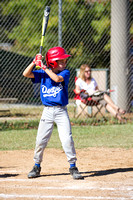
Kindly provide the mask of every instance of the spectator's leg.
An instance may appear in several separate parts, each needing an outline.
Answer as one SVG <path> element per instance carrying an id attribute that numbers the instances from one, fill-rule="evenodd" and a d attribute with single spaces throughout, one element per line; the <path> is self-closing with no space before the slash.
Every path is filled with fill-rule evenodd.
<path id="1" fill-rule="evenodd" d="M 111 98 L 109 98 L 111 97 L 106 94 L 104 94 L 104 99 L 110 106 L 111 107 L 115 110 L 112 112 L 116 111 L 116 112 L 121 114 L 125 114 L 125 110 L 122 109 L 115 105 Z M 111 108 L 111 110 L 112 110 L 112 109 Z"/>

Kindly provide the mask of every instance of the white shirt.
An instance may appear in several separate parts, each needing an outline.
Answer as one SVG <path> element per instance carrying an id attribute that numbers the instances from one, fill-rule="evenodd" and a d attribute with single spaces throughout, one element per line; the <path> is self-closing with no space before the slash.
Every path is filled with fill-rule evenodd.
<path id="1" fill-rule="evenodd" d="M 92 78 L 90 84 L 88 84 L 80 78 L 78 78 L 75 84 L 78 86 L 79 86 L 80 90 L 86 90 L 86 92 L 89 92 L 87 93 L 92 94 L 95 90 L 96 86 L 98 86 L 94 78 Z"/>

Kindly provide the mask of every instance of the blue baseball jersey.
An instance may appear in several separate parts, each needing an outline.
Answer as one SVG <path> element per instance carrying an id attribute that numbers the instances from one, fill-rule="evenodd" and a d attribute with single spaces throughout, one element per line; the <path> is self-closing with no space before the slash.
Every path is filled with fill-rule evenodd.
<path id="1" fill-rule="evenodd" d="M 68 86 L 70 75 L 70 71 L 66 69 L 57 74 L 59 77 L 59 75 L 63 77 L 64 79 L 64 81 L 62 82 L 56 82 L 51 79 L 44 70 L 37 70 L 33 71 L 34 77 L 36 77 L 32 79 L 33 84 L 34 83 L 40 83 L 40 94 L 41 100 L 43 104 L 43 105 L 50 106 L 56 106 L 61 105 L 59 106 L 64 106 L 68 104 Z"/>

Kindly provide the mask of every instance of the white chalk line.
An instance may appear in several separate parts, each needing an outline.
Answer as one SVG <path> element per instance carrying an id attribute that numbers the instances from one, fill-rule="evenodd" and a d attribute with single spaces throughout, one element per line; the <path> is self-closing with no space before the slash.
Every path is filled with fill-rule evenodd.
<path id="1" fill-rule="evenodd" d="M 45 179 L 45 178 L 44 176 L 42 180 L 41 178 L 43 177 L 39 177 L 36 179 L 32 178 L 34 179 L 31 178 L 30 180 L 29 178 L 23 179 L 7 178 L 2 178 L 1 177 L 0 182 L 4 182 L 4 181 L 8 182 L 12 181 L 13 182 L 26 182 L 24 181 L 29 182 L 38 182 L 36 183 L 41 182 L 39 183 L 44 182 L 42 183 L 47 182 L 63 182 L 64 184 L 64 180 L 60 179 L 52 179 L 49 177 L 45 177 L 49 179 Z M 69 179 L 68 182 L 70 182 Z"/>
<path id="2" fill-rule="evenodd" d="M 22 173 L 24 171 L 11 170 L 6 171 L 4 170 L 0 170 L 0 173 Z"/>
<path id="3" fill-rule="evenodd" d="M 2 178 L 4 179 L 0 179 L 0 182 L 33 182 L 37 183 L 35 182 L 39 183 L 38 182 L 42 183 L 47 182 L 63 182 L 64 184 L 64 180 L 63 180 L 59 179 L 61 180 L 57 179 L 49 179 L 51 178 L 47 179 L 38 179 L 40 178 L 34 179 L 27 179 L 29 178 L 25 179 L 16 179 L 12 178 L 14 179 L 8 178 Z"/>
<path id="4" fill-rule="evenodd" d="M 13 194 L 0 194 L 0 197 L 3 198 L 9 199 L 18 198 L 30 198 L 39 199 L 37 198 L 44 199 L 52 199 L 50 198 L 59 199 L 74 199 L 72 200 L 81 199 L 88 199 L 93 200 L 97 199 L 106 200 L 126 200 L 133 199 L 133 198 L 131 194 L 133 190 L 133 187 L 128 185 L 128 186 L 113 187 L 94 187 L 90 186 L 88 187 L 84 185 L 80 184 L 79 186 L 72 186 L 54 187 L 50 187 L 26 186 L 21 186 L 23 185 L 17 186 L 0 186 L 0 188 L 15 188 L 22 189 L 34 189 L 51 190 L 88 190 L 107 190 L 121 192 L 123 191 L 124 193 L 128 191 L 128 195 L 131 196 L 127 198 L 121 197 L 115 198 L 117 197 L 88 197 L 80 196 L 82 197 L 70 196 L 49 196 L 31 195 L 27 195 L 21 194 L 23 195 Z M 36 182 L 51 182 L 51 180 L 44 180 L 28 179 L 0 179 L 0 182 L 23 182 L 28 181 L 29 183 Z M 93 183 L 94 185 L 94 182 L 88 182 L 88 181 L 84 184 L 89 184 Z M 54 182 L 56 182 L 56 180 L 52 180 Z M 57 180 L 57 182 L 60 182 L 60 180 Z M 117 183 L 119 183 L 118 181 Z"/>
<path id="5" fill-rule="evenodd" d="M 81 189 L 83 190 L 84 188 L 84 190 L 88 189 L 92 189 L 107 190 L 122 190 L 133 191 L 133 186 L 125 185 L 126 186 L 112 187 L 94 187 L 90 186 L 92 187 L 88 186 L 90 187 L 85 186 L 85 184 L 93 184 L 96 182 L 90 182 L 86 181 L 84 185 L 80 184 L 78 187 L 77 185 L 73 186 L 58 187 L 59 190 L 59 188 L 62 189 L 79 190 Z M 36 183 L 40 182 L 43 183 L 48 182 L 52 183 L 50 182 L 58 182 L 62 183 L 61 182 L 66 183 L 66 181 L 64 182 L 64 180 L 58 180 L 54 179 L 56 180 L 52 179 L 54 180 L 48 179 L 50 180 L 46 179 L 48 180 L 32 179 L 16 179 L 2 178 L 1 180 L 0 178 L 0 182 L 26 182 L 24 181 L 31 183 L 38 182 Z M 56 187 L 41 187 L 44 189 L 56 189 Z M 117 184 L 121 184 L 121 182 L 111 182 L 112 184 L 117 183 Z M 22 186 L 25 187 L 31 187 L 29 186 Z M 12 186 L 7 186 L 10 187 L 14 187 Z M 32 188 L 34 187 L 33 185 Z M 68 182 L 70 182 L 69 180 Z"/>
<path id="6" fill-rule="evenodd" d="M 27 195 L 21 194 L 23 195 L 13 194 L 0 194 L 0 197 L 3 198 L 9 199 L 14 198 L 27 198 L 42 199 L 52 199 L 50 198 L 59 199 L 74 199 L 72 200 L 76 199 L 74 200 L 79 199 L 86 199 L 90 200 L 88 199 L 92 200 L 90 199 L 95 200 L 96 198 L 96 200 L 98 199 L 105 200 L 103 199 L 108 200 L 129 200 L 129 198 L 128 198 L 124 197 L 100 197 L 102 196 L 97 197 L 93 196 L 94 197 L 80 196 L 81 197 L 77 196 L 69 196 L 53 195 L 45 195 L 47 196 L 41 195 Z M 130 199 L 133 199 L 133 197 L 131 197 Z"/>
<path id="7" fill-rule="evenodd" d="M 29 182 L 35 182 L 39 183 L 38 182 L 42 183 L 47 182 L 51 182 L 49 183 L 54 182 L 70 183 L 72 182 L 71 178 L 70 180 L 64 179 L 66 180 L 62 179 L 56 179 L 58 178 L 54 179 L 50 179 L 52 178 L 46 176 L 45 178 L 44 176 L 42 180 L 42 177 L 40 177 L 36 179 L 27 179 L 29 178 L 25 179 L 26 178 L 22 179 L 18 178 L 19 179 L 11 178 L 2 178 L 1 177 L 0 182 L 26 182 L 24 181 Z M 85 181 L 87 180 L 78 180 L 78 182 L 87 183 L 91 183 L 89 184 L 93 183 L 91 184 L 97 183 L 97 181 L 87 181 L 89 180 Z M 110 185 L 110 183 L 113 184 L 117 184 L 119 185 L 124 183 L 120 182 L 116 181 L 117 182 L 111 181 L 113 182 L 108 182 Z M 106 183 L 103 181 L 98 181 L 100 183 Z M 75 179 L 74 181 L 76 182 Z M 129 185 L 128 182 L 127 184 Z M 48 179 L 45 179 L 46 178 Z"/>
<path id="8" fill-rule="evenodd" d="M 110 187 L 90 187 L 79 185 L 81 186 L 61 186 L 63 187 L 56 186 L 58 187 L 50 186 L 52 187 L 45 186 L 47 187 L 43 186 L 32 186 L 34 185 L 30 186 L 21 186 L 23 185 L 19 186 L 15 185 L 16 186 L 10 185 L 12 186 L 7 185 L 5 186 L 0 186 L 0 188 L 13 188 L 17 189 L 15 188 L 20 189 L 33 189 L 48 190 L 79 190 L 77 191 L 82 190 L 101 190 L 105 191 L 103 190 L 116 191 L 133 191 L 133 187 L 124 187 L 124 186 L 117 188 L 119 187 L 112 187 L 114 188 Z"/>

